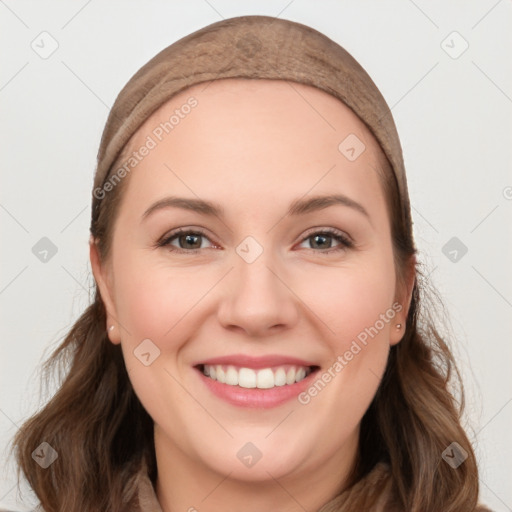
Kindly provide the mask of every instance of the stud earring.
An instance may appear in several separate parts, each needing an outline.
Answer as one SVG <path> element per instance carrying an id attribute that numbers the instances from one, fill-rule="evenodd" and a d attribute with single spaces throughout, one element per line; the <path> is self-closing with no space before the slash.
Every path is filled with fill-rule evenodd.
<path id="1" fill-rule="evenodd" d="M 401 329 L 402 325 L 403 324 L 396 324 L 396 328 L 399 329 Z"/>
<path id="2" fill-rule="evenodd" d="M 111 325 L 108 329 L 109 332 L 113 331 L 114 327 L 114 325 Z"/>

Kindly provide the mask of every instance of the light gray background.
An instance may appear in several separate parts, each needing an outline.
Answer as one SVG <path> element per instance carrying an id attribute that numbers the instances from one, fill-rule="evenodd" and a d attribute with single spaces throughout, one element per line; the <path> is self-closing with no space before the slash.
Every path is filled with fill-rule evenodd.
<path id="1" fill-rule="evenodd" d="M 496 511 L 512 511 L 511 465 L 512 373 L 509 368 L 512 360 L 512 278 L 512 240 L 510 229 L 512 210 L 511 146 L 512 110 L 511 34 L 512 4 L 509 0 L 453 1 L 402 0 L 390 1 L 300 1 L 243 2 L 212 0 L 178 1 L 28 1 L 0 0 L 0 40 L 1 162 L 0 219 L 2 250 L 0 265 L 1 344 L 0 373 L 0 462 L 7 460 L 6 445 L 24 419 L 37 408 L 39 401 L 38 364 L 56 346 L 88 303 L 91 277 L 88 261 L 89 200 L 97 148 L 108 111 L 121 87 L 142 64 L 173 41 L 217 20 L 245 14 L 266 14 L 301 22 L 320 30 L 350 51 L 368 71 L 391 106 L 403 144 L 413 211 L 415 236 L 427 273 L 443 295 L 457 340 L 455 349 L 468 393 L 467 424 L 480 463 L 482 499 Z M 24 505 L 16 496 L 14 465 L 8 460 L 0 475 L 0 506 L 26 511 L 30 504 L 30 493 Z M 47 237 L 58 247 L 58 253 L 44 264 L 31 251 L 40 238 Z M 455 264 L 443 252 L 444 245 L 455 236 L 469 249 Z M 50 41 L 40 42 L 44 30 L 58 42 L 58 50 L 45 60 L 31 48 L 32 41 L 48 49 Z M 466 40 L 470 47 L 457 58 L 453 58 L 463 49 Z"/>

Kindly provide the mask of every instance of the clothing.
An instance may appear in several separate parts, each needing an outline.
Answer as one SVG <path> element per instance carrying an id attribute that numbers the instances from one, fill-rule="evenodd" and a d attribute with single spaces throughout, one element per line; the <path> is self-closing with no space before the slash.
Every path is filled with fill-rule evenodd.
<path id="1" fill-rule="evenodd" d="M 349 495 L 361 493 L 361 489 L 372 489 L 372 492 L 365 491 L 366 495 L 365 508 L 360 511 L 349 511 L 352 512 L 405 512 L 395 502 L 395 505 L 390 497 L 392 480 L 390 479 L 389 467 L 386 463 L 378 463 L 368 475 L 362 480 L 323 506 L 318 512 L 338 512 L 343 509 L 343 504 Z M 138 486 L 138 498 L 139 504 L 129 512 L 162 512 L 162 510 L 155 493 L 153 485 L 147 474 L 145 467 L 144 465 L 141 470 Z M 491 512 L 490 510 L 480 505 L 474 512 Z"/>

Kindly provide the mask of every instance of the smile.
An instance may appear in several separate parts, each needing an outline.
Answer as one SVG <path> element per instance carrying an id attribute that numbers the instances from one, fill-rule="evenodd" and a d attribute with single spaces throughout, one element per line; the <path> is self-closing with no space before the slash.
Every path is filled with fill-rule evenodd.
<path id="1" fill-rule="evenodd" d="M 292 385 L 301 381 L 312 372 L 312 367 L 293 365 L 283 365 L 275 367 L 269 367 L 256 370 L 251 368 L 221 365 L 210 365 L 204 364 L 201 369 L 204 375 L 217 382 L 231 386 L 237 386 L 248 389 L 254 388 L 263 389 L 269 389 L 280 386 Z"/>
<path id="2" fill-rule="evenodd" d="M 310 385 L 320 367 L 312 361 L 285 355 L 270 355 L 257 357 L 241 354 L 228 355 L 195 362 L 193 366 L 206 390 L 222 400 L 232 405 L 244 408 L 272 408 L 286 403 L 294 399 Z"/>

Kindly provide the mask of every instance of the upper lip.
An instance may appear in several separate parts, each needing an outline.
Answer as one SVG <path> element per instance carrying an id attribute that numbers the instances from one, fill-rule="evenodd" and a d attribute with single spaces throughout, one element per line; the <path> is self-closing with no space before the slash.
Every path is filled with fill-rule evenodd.
<path id="1" fill-rule="evenodd" d="M 200 361 L 192 366 L 207 365 L 228 365 L 256 369 L 266 368 L 284 365 L 293 365 L 307 367 L 316 366 L 313 362 L 298 358 L 289 356 L 281 355 L 252 356 L 241 354 L 233 354 L 224 356 L 216 357 Z"/>

